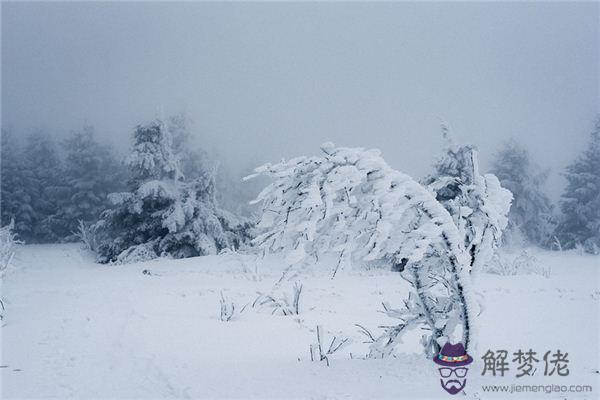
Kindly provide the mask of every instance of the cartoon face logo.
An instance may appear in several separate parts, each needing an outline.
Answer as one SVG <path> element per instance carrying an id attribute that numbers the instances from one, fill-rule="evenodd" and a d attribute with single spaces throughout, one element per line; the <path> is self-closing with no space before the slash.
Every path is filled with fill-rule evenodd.
<path id="1" fill-rule="evenodd" d="M 466 352 L 462 343 L 454 344 L 446 343 L 438 354 L 432 360 L 439 365 L 438 369 L 440 376 L 440 381 L 442 388 L 452 395 L 456 394 L 462 391 L 466 384 L 466 378 L 468 370 L 465 366 L 470 364 L 474 360 Z"/>

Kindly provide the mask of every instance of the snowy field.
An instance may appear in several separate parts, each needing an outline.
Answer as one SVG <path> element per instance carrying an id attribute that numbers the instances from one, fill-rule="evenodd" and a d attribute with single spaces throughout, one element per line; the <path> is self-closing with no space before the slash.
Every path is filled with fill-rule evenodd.
<path id="1" fill-rule="evenodd" d="M 381 270 L 344 270 L 331 280 L 332 266 L 323 263 L 287 279 L 274 289 L 274 284 L 281 278 L 284 267 L 276 258 L 257 263 L 252 256 L 224 255 L 116 266 L 98 265 L 77 245 L 30 245 L 19 248 L 13 268 L 4 279 L 2 290 L 6 311 L 2 329 L 2 398 L 290 398 L 391 398 L 451 398 L 440 387 L 435 365 L 421 355 L 415 337 L 409 337 L 393 359 L 364 359 L 369 346 L 355 324 L 363 325 L 375 335 L 381 332 L 378 326 L 396 323 L 381 312 L 383 301 L 399 306 L 409 289 L 398 273 Z M 600 258 L 577 254 L 540 252 L 535 254 L 541 265 L 550 270 L 549 278 L 539 275 L 503 276 L 481 273 L 474 288 L 486 298 L 479 321 L 478 353 L 470 370 L 464 398 L 599 398 Z M 541 357 L 546 350 L 569 352 L 569 377 L 542 377 L 543 365 L 534 377 L 515 378 L 515 363 L 505 377 L 482 377 L 482 355 L 487 349 L 515 351 L 531 349 Z M 594 394 L 484 394 L 482 384 L 524 384 L 593 385 Z M 303 284 L 298 315 L 283 315 L 269 304 L 252 306 L 260 293 L 291 297 L 295 282 Z M 330 364 L 310 361 L 310 345 L 316 341 L 316 325 L 321 326 L 325 343 L 335 337 L 348 339 L 349 344 L 329 357 Z M 220 321 L 220 294 L 237 309 L 231 321 Z"/>

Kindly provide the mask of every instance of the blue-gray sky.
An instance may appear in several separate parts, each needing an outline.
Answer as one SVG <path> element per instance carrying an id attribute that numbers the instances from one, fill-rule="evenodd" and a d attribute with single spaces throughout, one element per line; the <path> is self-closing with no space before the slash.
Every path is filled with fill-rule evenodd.
<path id="1" fill-rule="evenodd" d="M 216 149 L 226 163 L 242 164 L 316 152 L 320 143 L 329 140 L 341 145 L 381 148 L 390 164 L 413 175 L 423 175 L 440 149 L 439 118 L 449 121 L 458 139 L 479 145 L 485 167 L 498 144 L 509 136 L 520 138 L 541 165 L 552 168 L 550 191 L 554 197 L 560 190 L 560 170 L 585 146 L 592 123 L 600 109 L 599 82 L 599 3 L 238 3 L 2 3 L 2 124 L 20 134 L 39 127 L 59 134 L 82 126 L 87 120 L 102 137 L 125 146 L 134 125 L 155 118 L 159 109 L 165 114 L 184 112 L 194 121 L 195 134 L 211 149 Z"/>

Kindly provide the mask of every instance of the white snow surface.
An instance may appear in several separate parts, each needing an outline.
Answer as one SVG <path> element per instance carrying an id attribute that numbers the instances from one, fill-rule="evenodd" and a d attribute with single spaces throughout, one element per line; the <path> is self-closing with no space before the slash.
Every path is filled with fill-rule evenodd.
<path id="1" fill-rule="evenodd" d="M 436 365 L 422 356 L 418 330 L 397 349 L 396 357 L 384 359 L 363 359 L 370 346 L 354 324 L 362 324 L 376 336 L 382 333 L 378 326 L 398 323 L 381 312 L 383 300 L 398 307 L 409 291 L 407 284 L 396 272 L 379 269 L 349 268 L 330 279 L 335 262 L 324 260 L 282 281 L 281 286 L 273 290 L 286 265 L 275 256 L 255 263 L 255 257 L 232 254 L 175 260 L 162 259 L 136 264 L 113 266 L 94 264 L 92 256 L 75 245 L 26 245 L 18 248 L 12 271 L 3 278 L 2 297 L 6 310 L 2 328 L 1 387 L 2 398 L 118 398 L 345 399 L 437 399 L 452 398 L 440 388 Z M 472 289 L 485 298 L 479 325 L 478 351 L 470 368 L 464 398 L 474 399 L 567 398 L 599 398 L 600 258 L 574 252 L 556 253 L 537 251 L 535 257 L 552 271 L 549 278 L 537 275 L 501 276 L 481 273 Z M 505 377 L 480 376 L 484 366 L 481 357 L 487 349 L 515 351 L 537 350 L 540 360 L 546 350 L 569 352 L 569 377 L 544 377 L 541 363 L 535 377 L 515 378 L 517 363 L 512 363 Z M 594 392 L 581 394 L 491 394 L 482 390 L 482 384 L 592 385 Z M 291 297 L 294 282 L 303 283 L 299 315 L 283 316 L 267 307 L 251 307 L 259 292 Z M 310 361 L 310 345 L 316 341 L 316 326 L 321 325 L 326 347 L 334 336 L 348 338 L 353 342 L 328 358 L 331 364 Z M 220 320 L 220 294 L 237 309 L 231 322 Z"/>

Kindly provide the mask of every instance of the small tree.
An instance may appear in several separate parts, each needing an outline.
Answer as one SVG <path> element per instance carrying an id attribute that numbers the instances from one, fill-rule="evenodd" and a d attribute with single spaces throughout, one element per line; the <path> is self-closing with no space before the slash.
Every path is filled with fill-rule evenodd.
<path id="1" fill-rule="evenodd" d="M 342 267 L 352 262 L 375 262 L 402 267 L 402 274 L 412 285 L 414 291 L 401 313 L 402 323 L 392 328 L 373 345 L 373 352 L 387 354 L 396 343 L 398 336 L 409 328 L 421 325 L 430 331 L 423 341 L 426 352 L 432 354 L 438 351 L 440 341 L 446 339 L 462 340 L 466 347 L 470 346 L 473 334 L 473 303 L 470 290 L 470 256 L 465 248 L 463 235 L 446 209 L 429 191 L 406 175 L 394 170 L 385 163 L 378 150 L 338 148 L 329 143 L 322 146 L 320 156 L 296 158 L 273 165 L 267 164 L 256 169 L 257 175 L 266 175 L 275 181 L 260 193 L 256 201 L 262 202 L 263 212 L 259 227 L 265 231 L 255 239 L 255 244 L 267 252 L 285 252 L 286 262 L 292 266 L 319 259 L 323 254 L 335 254 L 337 259 L 333 275 Z"/>
<path id="2" fill-rule="evenodd" d="M 94 228 L 100 237 L 98 248 L 100 262 L 128 262 L 149 259 L 164 255 L 180 258 L 199 255 L 214 254 L 224 248 L 239 245 L 245 238 L 238 236 L 231 218 L 218 208 L 215 198 L 215 184 L 213 171 L 203 171 L 194 180 L 186 181 L 181 168 L 179 155 L 174 152 L 171 131 L 162 121 L 158 120 L 148 125 L 137 127 L 134 133 L 134 144 L 127 162 L 129 169 L 129 192 L 113 193 L 109 197 L 115 207 L 104 212 L 101 219 Z"/>
<path id="3" fill-rule="evenodd" d="M 550 201 L 541 188 L 548 176 L 547 172 L 542 172 L 532 163 L 528 151 L 514 140 L 510 140 L 503 145 L 496 155 L 492 166 L 492 170 L 504 187 L 508 188 L 512 193 L 514 198 L 509 215 L 508 234 L 505 241 L 516 241 L 522 238 L 527 242 L 544 247 L 550 246 L 555 226 L 555 219 L 553 215 L 553 208 Z"/>
<path id="4" fill-rule="evenodd" d="M 563 248 L 571 248 L 581 244 L 587 253 L 600 254 L 600 117 L 599 117 L 591 134 L 589 145 L 579 158 L 566 168 L 567 186 L 562 196 L 561 209 L 563 216 L 557 231 L 562 243 Z"/>

